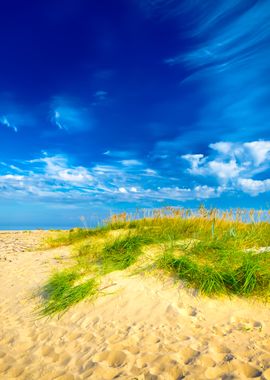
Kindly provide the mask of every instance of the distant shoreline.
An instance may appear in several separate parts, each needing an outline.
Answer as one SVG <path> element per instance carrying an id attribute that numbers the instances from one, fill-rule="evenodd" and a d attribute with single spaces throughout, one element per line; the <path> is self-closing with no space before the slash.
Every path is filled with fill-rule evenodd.
<path id="1" fill-rule="evenodd" d="M 19 232 L 30 231 L 32 232 L 47 231 L 55 230 L 60 231 L 67 231 L 73 228 L 77 228 L 79 227 L 74 227 L 66 228 L 68 227 L 63 228 L 59 227 L 59 228 L 50 227 L 46 227 L 42 228 L 43 227 L 37 228 L 39 227 L 33 228 L 13 228 L 15 229 L 9 228 L 1 228 L 0 226 L 0 233 L 11 232 Z"/>
<path id="2" fill-rule="evenodd" d="M 0 230 L 0 234 L 3 233 L 9 233 L 26 232 L 39 232 L 44 231 L 42 232 L 47 232 L 50 230 L 46 229 L 19 229 L 11 230 L 13 229 L 8 229 L 6 230 Z M 60 231 L 62 230 L 57 230 Z"/>

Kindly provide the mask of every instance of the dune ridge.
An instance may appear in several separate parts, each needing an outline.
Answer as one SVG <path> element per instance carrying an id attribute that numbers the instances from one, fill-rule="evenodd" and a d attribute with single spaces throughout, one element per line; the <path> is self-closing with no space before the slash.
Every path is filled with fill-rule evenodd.
<path id="1" fill-rule="evenodd" d="M 70 247 L 61 247 L 39 252 L 36 247 L 47 232 L 9 232 L 0 234 L 0 316 L 1 320 L 0 335 L 0 379 L 49 379 L 160 379 L 245 379 L 249 378 L 270 379 L 270 328 L 269 305 L 237 298 L 213 299 L 198 296 L 193 292 L 173 283 L 172 279 L 162 280 L 141 275 L 128 276 L 126 272 L 113 272 L 104 279 L 104 295 L 92 303 L 85 301 L 71 308 L 60 317 L 38 318 L 34 312 L 39 303 L 39 299 L 31 297 L 37 288 L 41 286 L 51 273 L 52 266 L 57 267 L 61 257 L 61 265 L 69 263 Z"/>

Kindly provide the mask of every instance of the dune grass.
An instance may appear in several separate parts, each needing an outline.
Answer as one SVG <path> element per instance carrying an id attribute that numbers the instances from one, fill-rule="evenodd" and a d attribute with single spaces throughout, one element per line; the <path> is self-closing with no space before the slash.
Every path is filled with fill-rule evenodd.
<path id="1" fill-rule="evenodd" d="M 186 285 L 197 289 L 202 293 L 208 295 L 234 294 L 242 296 L 248 296 L 269 297 L 270 293 L 270 273 L 269 269 L 270 259 L 269 254 L 263 254 L 262 256 L 245 253 L 238 251 L 218 251 L 216 257 L 213 253 L 208 256 L 208 250 L 202 251 L 201 246 L 198 252 L 198 256 L 196 256 L 196 246 L 188 253 L 183 253 L 180 257 L 175 256 L 172 252 L 166 252 L 158 260 L 158 267 L 166 271 L 174 274 L 180 279 L 185 281 Z"/>
<path id="2" fill-rule="evenodd" d="M 92 278 L 82 283 L 76 284 L 76 280 L 78 280 L 82 277 L 79 273 L 73 270 L 69 270 L 67 271 L 57 272 L 53 274 L 49 280 L 42 289 L 44 301 L 41 311 L 42 315 L 46 316 L 56 314 L 62 312 L 66 310 L 73 305 L 79 302 L 87 297 L 92 297 L 97 294 L 98 284 L 96 279 Z"/>
<path id="3" fill-rule="evenodd" d="M 144 240 L 138 235 L 133 235 L 129 234 L 129 235 L 122 237 L 117 238 L 113 241 L 105 244 L 99 257 L 99 259 L 105 273 L 107 273 L 118 270 L 123 270 L 135 263 L 139 255 L 142 253 L 141 248 L 144 244 Z"/>
<path id="4" fill-rule="evenodd" d="M 91 229 L 79 228 L 75 228 L 67 231 L 63 231 L 57 232 L 49 236 L 44 242 L 44 246 L 47 248 L 51 248 L 70 245 L 82 240 L 86 239 L 90 237 L 106 235 L 107 229 L 104 225 L 104 227 L 100 227 Z"/>
<path id="5" fill-rule="evenodd" d="M 66 232 L 62 232 L 47 241 L 48 246 L 53 247 L 73 244 L 73 250 L 75 263 L 73 267 L 53 274 L 42 290 L 44 297 L 42 313 L 48 315 L 63 311 L 74 304 L 87 297 L 93 297 L 99 293 L 99 284 L 103 276 L 114 271 L 127 269 L 136 263 L 153 244 L 160 247 L 153 259 L 152 267 L 174 276 L 185 283 L 187 287 L 195 288 L 201 293 L 209 296 L 216 295 L 223 295 L 254 296 L 264 300 L 269 300 L 270 292 L 270 254 L 267 250 L 257 251 L 262 247 L 270 247 L 270 223 L 266 221 L 255 220 L 254 213 L 249 223 L 240 219 L 239 215 L 244 216 L 243 210 L 238 210 L 238 214 L 232 218 L 230 212 L 223 212 L 219 217 L 217 211 L 203 209 L 195 213 L 166 209 L 141 218 L 133 219 L 124 214 L 114 216 L 102 227 L 94 229 L 77 229 Z"/>

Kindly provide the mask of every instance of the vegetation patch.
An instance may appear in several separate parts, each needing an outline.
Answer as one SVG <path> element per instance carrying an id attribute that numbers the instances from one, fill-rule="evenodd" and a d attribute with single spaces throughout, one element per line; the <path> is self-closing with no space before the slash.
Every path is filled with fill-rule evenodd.
<path id="1" fill-rule="evenodd" d="M 107 231 L 107 227 L 100 227 L 92 229 L 75 228 L 68 231 L 63 231 L 57 232 L 53 234 L 44 241 L 44 244 L 46 248 L 52 248 L 62 246 L 67 246 L 83 240 L 92 237 L 105 235 Z"/>
<path id="2" fill-rule="evenodd" d="M 229 245 L 226 249 L 222 243 L 215 241 L 213 242 L 200 242 L 191 248 L 183 251 L 181 256 L 175 256 L 173 252 L 166 252 L 158 259 L 157 263 L 159 268 L 176 275 L 179 279 L 184 280 L 187 286 L 191 286 L 197 289 L 202 293 L 207 295 L 234 294 L 245 296 L 254 295 L 269 298 L 270 290 L 270 269 L 269 271 L 270 258 L 269 254 L 256 255 L 235 249 Z"/>
<path id="3" fill-rule="evenodd" d="M 241 220 L 240 216 L 246 219 L 246 214 L 241 210 L 234 215 L 230 212 L 219 212 L 215 210 L 207 210 L 203 208 L 193 213 L 187 210 L 166 209 L 162 211 L 155 212 L 150 216 L 133 219 L 125 214 L 114 216 L 102 227 L 94 229 L 75 229 L 60 233 L 47 241 L 48 246 L 53 247 L 73 244 L 73 250 L 75 262 L 74 267 L 53 274 L 42 290 L 44 297 L 43 309 L 42 314 L 49 315 L 63 311 L 72 305 L 87 297 L 93 297 L 99 293 L 98 285 L 102 276 L 114 271 L 123 270 L 133 266 L 138 274 L 140 270 L 145 271 L 153 267 L 175 276 L 189 286 L 208 296 L 233 294 L 243 296 L 255 296 L 265 300 L 269 300 L 270 292 L 270 250 L 259 250 L 270 245 L 270 225 L 268 221 L 261 221 L 252 214 L 251 221 Z M 89 280 L 84 281 L 85 275 Z"/>
<path id="4" fill-rule="evenodd" d="M 41 309 L 41 313 L 46 316 L 47 315 L 52 315 L 66 310 L 73 305 L 79 302 L 87 297 L 92 297 L 97 294 L 98 286 L 98 282 L 93 278 L 79 284 L 74 283 L 82 276 L 80 274 L 74 271 L 65 271 L 61 272 L 58 272 L 52 275 L 48 282 L 45 285 L 42 290 L 44 301 Z"/>

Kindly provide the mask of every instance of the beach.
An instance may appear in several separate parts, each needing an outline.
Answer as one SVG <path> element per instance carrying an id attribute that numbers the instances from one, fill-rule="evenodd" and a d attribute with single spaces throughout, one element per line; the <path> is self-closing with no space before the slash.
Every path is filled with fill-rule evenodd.
<path id="1" fill-rule="evenodd" d="M 70 264 L 70 247 L 59 247 L 51 249 L 40 249 L 40 242 L 48 233 L 44 231 L 0 232 L 0 235 L 0 375 L 0 379 L 49 380 L 95 379 L 99 380 L 122 379 L 168 380 L 173 379 L 243 379 L 254 378 L 270 380 L 270 306 L 262 302 L 234 297 L 213 298 L 199 296 L 196 292 L 185 288 L 180 282 L 176 283 L 170 278 L 157 278 L 141 274 L 130 276 L 126 271 L 118 271 L 108 274 L 104 280 L 102 295 L 93 301 L 86 300 L 70 308 L 63 314 L 51 317 L 41 317 L 37 311 L 41 300 L 34 295 L 47 279 L 54 269 Z"/>

